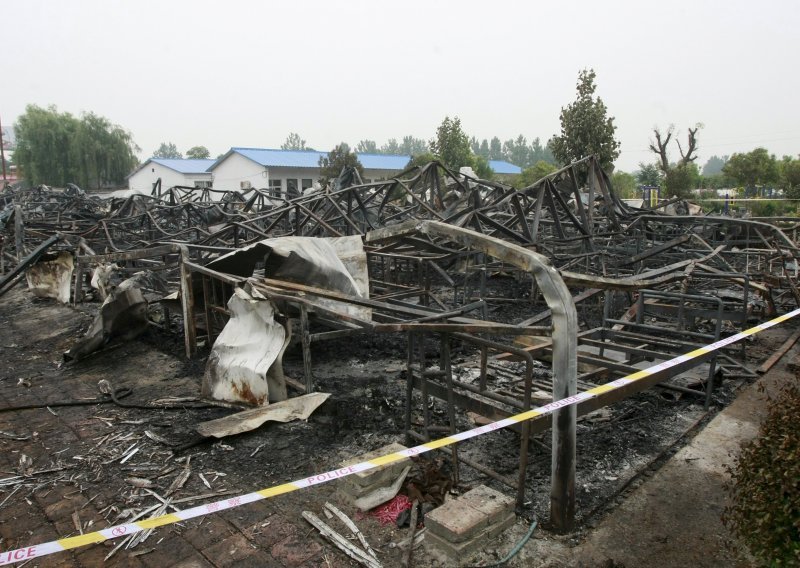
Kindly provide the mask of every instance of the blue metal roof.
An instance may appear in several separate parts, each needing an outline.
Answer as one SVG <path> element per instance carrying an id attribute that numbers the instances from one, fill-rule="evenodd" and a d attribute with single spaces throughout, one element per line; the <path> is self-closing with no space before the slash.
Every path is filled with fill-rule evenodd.
<path id="1" fill-rule="evenodd" d="M 186 174 L 195 174 L 206 173 L 209 167 L 217 161 L 213 159 L 172 159 L 150 158 L 143 166 L 149 162 L 153 162 L 181 173 Z"/>
<path id="2" fill-rule="evenodd" d="M 409 156 L 393 155 L 367 154 L 361 153 L 357 155 L 359 160 L 365 169 L 386 170 L 402 170 L 406 168 L 411 159 Z"/>
<path id="3" fill-rule="evenodd" d="M 319 159 L 328 156 L 328 152 L 323 152 L 311 150 L 288 150 L 233 147 L 224 157 L 215 163 L 219 163 L 232 153 L 237 153 L 265 167 L 319 168 Z M 403 170 L 410 161 L 410 157 L 406 156 L 367 154 L 357 154 L 359 160 L 365 169 L 382 170 Z"/>
<path id="4" fill-rule="evenodd" d="M 490 160 L 489 164 L 494 173 L 499 174 L 519 174 L 522 172 L 521 168 L 515 165 L 505 161 L 499 160 Z"/>

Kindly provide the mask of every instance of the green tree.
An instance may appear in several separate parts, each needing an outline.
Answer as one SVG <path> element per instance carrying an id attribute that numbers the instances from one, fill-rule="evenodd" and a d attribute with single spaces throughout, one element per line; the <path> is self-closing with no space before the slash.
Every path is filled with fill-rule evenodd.
<path id="1" fill-rule="evenodd" d="M 287 137 L 285 141 L 281 146 L 281 150 L 310 150 L 312 149 L 306 146 L 306 140 L 302 139 L 299 134 L 292 132 Z"/>
<path id="2" fill-rule="evenodd" d="M 411 136 L 404 136 L 400 149 L 399 155 L 403 155 L 414 156 L 425 153 L 429 151 L 428 144 L 425 140 Z"/>
<path id="3" fill-rule="evenodd" d="M 479 179 L 490 180 L 494 177 L 494 172 L 489 163 L 488 159 L 482 156 L 473 154 L 472 158 L 473 160 L 473 169 L 478 177 Z"/>
<path id="4" fill-rule="evenodd" d="M 208 149 L 204 146 L 195 146 L 186 151 L 186 157 L 190 159 L 207 159 L 210 157 L 210 153 Z"/>
<path id="5" fill-rule="evenodd" d="M 691 191 L 699 186 L 700 182 L 699 169 L 694 162 L 697 158 L 696 154 L 697 148 L 697 133 L 703 124 L 697 123 L 694 129 L 688 128 L 687 148 L 685 152 L 679 141 L 675 138 L 681 157 L 677 163 L 670 162 L 668 155 L 668 146 L 675 133 L 674 125 L 670 125 L 665 134 L 657 127 L 653 129 L 655 140 L 650 142 L 649 149 L 659 157 L 658 165 L 663 175 L 663 185 L 668 195 L 685 198 L 689 196 Z"/>
<path id="6" fill-rule="evenodd" d="M 162 142 L 153 154 L 152 158 L 167 159 L 182 159 L 183 156 L 175 144 L 171 142 L 167 143 Z"/>
<path id="7" fill-rule="evenodd" d="M 620 152 L 620 144 L 615 138 L 614 117 L 607 116 L 607 108 L 600 97 L 594 97 L 596 87 L 594 82 L 596 75 L 593 69 L 584 69 L 579 73 L 577 85 L 577 100 L 560 111 L 561 133 L 550 140 L 549 147 L 559 163 L 564 165 L 592 154 L 596 156 L 602 168 L 610 171 Z"/>
<path id="8" fill-rule="evenodd" d="M 400 146 L 395 138 L 390 138 L 387 143 L 381 146 L 380 153 L 388 155 L 400 155 Z"/>
<path id="9" fill-rule="evenodd" d="M 421 167 L 431 162 L 439 160 L 437 156 L 430 152 L 425 152 L 413 156 L 408 165 L 407 168 L 416 167 Z"/>
<path id="10" fill-rule="evenodd" d="M 723 168 L 725 164 L 729 158 L 729 156 L 725 155 L 721 157 L 714 155 L 713 154 L 702 168 L 702 174 L 704 177 L 716 175 L 722 173 Z"/>
<path id="11" fill-rule="evenodd" d="M 98 188 L 122 184 L 128 174 L 138 161 L 134 153 L 138 149 L 132 141 L 130 133 L 118 126 L 113 124 L 107 119 L 91 112 L 83 114 L 77 125 L 75 136 L 70 145 L 72 159 L 79 169 L 75 173 L 75 181 L 80 185 L 87 188 Z"/>
<path id="12" fill-rule="evenodd" d="M 346 143 L 342 142 L 330 151 L 327 156 L 320 157 L 319 164 L 321 168 L 319 182 L 322 187 L 327 187 L 332 179 L 338 177 L 344 168 L 349 166 L 354 168 L 358 171 L 359 175 L 363 175 L 363 167 L 355 153 L 351 151 L 350 147 Z"/>
<path id="13" fill-rule="evenodd" d="M 480 143 L 478 139 L 476 137 L 472 136 L 470 139 L 470 146 L 472 150 L 473 154 L 480 155 Z"/>
<path id="14" fill-rule="evenodd" d="M 444 165 L 457 171 L 462 166 L 474 167 L 474 160 L 468 137 L 464 132 L 462 128 L 460 119 L 457 117 L 451 120 L 448 115 L 443 121 L 437 129 L 436 136 L 430 143 L 431 151 L 438 156 Z"/>
<path id="15" fill-rule="evenodd" d="M 554 156 L 548 145 L 544 146 L 543 147 L 538 136 L 531 141 L 528 160 L 529 159 L 528 165 L 535 164 L 540 161 L 544 161 L 555 165 L 556 161 Z"/>
<path id="16" fill-rule="evenodd" d="M 699 187 L 701 178 L 698 166 L 692 162 L 688 164 L 678 164 L 671 168 L 664 177 L 664 181 L 663 185 L 670 196 L 675 196 L 684 198 L 688 198 L 691 194 L 691 190 Z"/>
<path id="17" fill-rule="evenodd" d="M 521 133 L 516 140 L 510 139 L 503 143 L 503 158 L 507 161 L 522 168 L 527 168 L 530 164 L 530 149 L 524 136 Z"/>
<path id="18" fill-rule="evenodd" d="M 514 180 L 513 185 L 519 188 L 528 187 L 558 169 L 556 166 L 549 162 L 541 160 L 534 165 L 523 170 L 521 174 Z"/>
<path id="19" fill-rule="evenodd" d="M 640 185 L 653 186 L 660 186 L 662 182 L 662 173 L 656 164 L 647 164 L 640 162 L 639 165 L 639 170 L 636 175 L 636 178 Z"/>
<path id="20" fill-rule="evenodd" d="M 479 149 L 475 154 L 482 156 L 488 160 L 490 157 L 490 153 L 489 144 L 487 139 L 483 139 L 480 144 Z"/>
<path id="21" fill-rule="evenodd" d="M 69 113 L 60 113 L 54 105 L 44 108 L 29 104 L 15 125 L 16 145 L 14 160 L 27 180 L 33 184 L 44 183 L 59 186 L 72 182 L 87 188 L 121 184 L 136 162 L 135 152 L 139 150 L 128 131 L 93 113 L 84 113 L 80 120 Z"/>
<path id="22" fill-rule="evenodd" d="M 376 142 L 371 140 L 360 140 L 355 149 L 356 153 L 363 153 L 374 154 L 378 153 L 378 150 Z"/>
<path id="23" fill-rule="evenodd" d="M 780 163 L 780 173 L 781 183 L 787 197 L 794 199 L 800 198 L 800 159 L 794 159 L 789 156 L 785 156 Z"/>
<path id="24" fill-rule="evenodd" d="M 489 144 L 489 154 L 488 156 L 489 160 L 502 160 L 503 158 L 502 144 L 499 138 L 495 136 L 491 140 Z"/>
<path id="25" fill-rule="evenodd" d="M 779 170 L 777 161 L 774 155 L 770 155 L 766 149 L 759 147 L 748 153 L 736 153 L 731 156 L 723 169 L 723 173 L 744 187 L 746 196 L 755 194 L 757 187 L 776 183 L 779 179 Z"/>
<path id="26" fill-rule="evenodd" d="M 613 174 L 611 179 L 613 187 L 617 195 L 621 198 L 627 199 L 636 198 L 638 195 L 637 181 L 635 176 L 629 173 L 621 171 L 615 171 Z"/>

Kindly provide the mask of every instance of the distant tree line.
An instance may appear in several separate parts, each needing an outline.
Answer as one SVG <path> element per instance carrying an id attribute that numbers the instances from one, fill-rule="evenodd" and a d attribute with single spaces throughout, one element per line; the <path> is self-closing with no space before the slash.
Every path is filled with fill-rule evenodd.
<path id="1" fill-rule="evenodd" d="M 184 155 L 180 152 L 175 144 L 171 142 L 161 143 L 152 156 L 153 158 L 166 159 L 183 159 Z M 194 146 L 186 151 L 186 159 L 206 159 L 210 158 L 210 151 L 204 146 Z"/>

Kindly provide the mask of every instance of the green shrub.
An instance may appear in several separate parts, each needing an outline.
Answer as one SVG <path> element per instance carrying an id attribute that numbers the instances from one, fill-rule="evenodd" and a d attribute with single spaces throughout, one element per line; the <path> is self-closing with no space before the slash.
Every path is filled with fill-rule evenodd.
<path id="1" fill-rule="evenodd" d="M 769 567 L 800 566 L 800 388 L 796 383 L 783 388 L 778 397 L 770 401 L 768 415 L 761 427 L 758 437 L 744 447 L 734 466 L 730 468 L 732 479 L 729 488 L 732 503 L 726 510 L 722 521 L 747 545 L 752 553 Z"/>

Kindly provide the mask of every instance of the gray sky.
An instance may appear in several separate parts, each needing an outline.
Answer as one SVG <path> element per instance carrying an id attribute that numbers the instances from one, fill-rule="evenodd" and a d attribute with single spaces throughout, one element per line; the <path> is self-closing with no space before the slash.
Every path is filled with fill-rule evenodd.
<path id="1" fill-rule="evenodd" d="M 712 156 L 748 151 L 760 145 L 779 155 L 800 153 L 800 115 L 794 101 L 800 92 L 800 73 L 796 73 L 800 5 L 795 1 L 584 1 L 560 2 L 448 1 L 360 2 L 345 0 L 264 2 L 252 1 L 0 0 L 4 54 L 0 68 L 0 118 L 11 125 L 29 103 L 57 106 L 62 112 L 94 111 L 131 131 L 144 159 L 163 141 L 173 141 L 182 152 L 194 145 L 206 145 L 214 156 L 233 146 L 278 147 L 293 130 L 316 149 L 327 150 L 343 140 L 353 145 L 363 138 L 382 142 L 409 134 L 429 140 L 445 115 L 459 116 L 466 132 L 478 138 L 540 137 L 543 143 L 559 130 L 559 110 L 574 99 L 578 70 L 593 66 L 599 93 L 616 121 L 622 152 L 616 167 L 631 172 L 640 161 L 654 161 L 647 147 L 653 125 L 675 124 L 685 140 L 686 127 L 701 121 L 699 165 Z"/>

